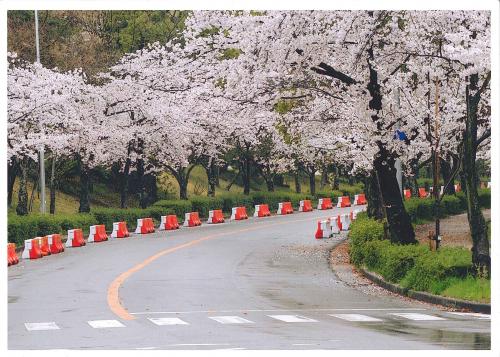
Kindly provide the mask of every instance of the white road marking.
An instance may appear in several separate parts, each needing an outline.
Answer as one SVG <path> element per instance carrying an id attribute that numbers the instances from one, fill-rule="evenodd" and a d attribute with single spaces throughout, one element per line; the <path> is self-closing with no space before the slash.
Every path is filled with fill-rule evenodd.
<path id="1" fill-rule="evenodd" d="M 134 348 L 137 350 L 152 350 L 157 348 L 155 347 L 142 347 L 138 348 Z"/>
<path id="2" fill-rule="evenodd" d="M 92 321 L 87 321 L 90 326 L 94 328 L 113 328 L 126 327 L 122 323 L 116 320 L 96 320 Z"/>
<path id="3" fill-rule="evenodd" d="M 445 320 L 447 319 L 439 317 L 432 315 L 423 314 L 415 313 L 391 313 L 389 314 L 412 320 L 419 321 L 430 321 Z"/>
<path id="4" fill-rule="evenodd" d="M 291 345 L 295 346 L 312 346 L 315 344 L 307 343 L 298 343 L 294 344 Z"/>
<path id="5" fill-rule="evenodd" d="M 130 315 L 138 315 L 171 314 L 180 314 L 203 313 L 231 313 L 254 312 L 279 312 L 298 311 L 296 312 L 305 311 L 391 311 L 395 310 L 402 311 L 418 311 L 427 310 L 424 308 L 330 308 L 325 308 L 323 309 L 288 309 L 290 310 L 282 309 L 250 309 L 228 310 L 205 310 L 183 311 L 157 311 L 153 312 L 149 311 L 145 312 L 131 312 Z"/>
<path id="6" fill-rule="evenodd" d="M 227 346 L 231 344 L 227 343 L 220 343 L 222 344 L 214 343 L 186 343 L 182 344 L 172 344 L 168 346 Z"/>
<path id="7" fill-rule="evenodd" d="M 215 316 L 211 317 L 208 317 L 222 324 L 239 324 L 250 323 L 254 323 L 254 322 L 243 318 L 238 316 Z"/>
<path id="8" fill-rule="evenodd" d="M 295 315 L 267 315 L 270 317 L 281 321 L 294 323 L 295 322 L 318 322 L 317 320 L 311 319 L 303 316 Z"/>
<path id="9" fill-rule="evenodd" d="M 160 326 L 167 325 L 188 325 L 188 323 L 178 318 L 148 318 L 148 320 L 149 320 L 155 324 Z"/>
<path id="10" fill-rule="evenodd" d="M 43 322 L 39 323 L 25 323 L 25 326 L 28 331 L 32 331 L 51 330 L 58 330 L 60 329 L 58 325 L 54 322 Z"/>
<path id="11" fill-rule="evenodd" d="M 487 314 L 477 313 L 473 313 L 455 312 L 448 312 L 448 313 L 466 317 L 472 317 L 476 318 L 480 320 L 491 320 L 491 315 Z"/>
<path id="12" fill-rule="evenodd" d="M 369 316 L 360 314 L 332 314 L 328 315 L 330 316 L 353 322 L 379 322 L 383 321 L 383 320 Z"/>

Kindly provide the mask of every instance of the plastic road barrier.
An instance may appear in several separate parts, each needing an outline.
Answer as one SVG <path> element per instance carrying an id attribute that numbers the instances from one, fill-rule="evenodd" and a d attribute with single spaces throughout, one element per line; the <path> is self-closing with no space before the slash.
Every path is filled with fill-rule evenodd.
<path id="1" fill-rule="evenodd" d="M 348 196 L 340 196 L 342 197 L 338 197 L 338 201 L 337 206 L 338 208 L 349 207 L 351 206 L 350 197 Z"/>
<path id="2" fill-rule="evenodd" d="M 126 222 L 122 221 L 120 222 L 114 222 L 113 225 L 113 230 L 110 237 L 113 238 L 125 238 L 130 236 L 130 234 L 128 230 Z"/>
<path id="3" fill-rule="evenodd" d="M 300 200 L 299 205 L 299 212 L 309 212 L 313 211 L 312 204 L 310 200 Z"/>
<path id="4" fill-rule="evenodd" d="M 315 234 L 315 238 L 318 239 L 328 238 L 332 235 L 331 234 L 330 220 L 319 220 L 317 223 L 317 229 Z"/>
<path id="5" fill-rule="evenodd" d="M 51 252 L 51 254 L 57 254 L 63 252 L 65 250 L 60 234 L 52 234 L 47 236 L 48 240 L 49 247 Z"/>
<path id="6" fill-rule="evenodd" d="M 147 234 L 155 232 L 154 224 L 152 218 L 143 218 L 141 219 L 137 219 L 137 226 L 135 232 L 137 234 Z"/>
<path id="7" fill-rule="evenodd" d="M 15 243 L 8 243 L 7 246 L 7 250 L 8 266 L 17 264 L 19 263 L 19 259 L 16 252 L 16 247 Z"/>
<path id="8" fill-rule="evenodd" d="M 354 205 L 366 205 L 367 203 L 367 201 L 364 193 L 360 193 L 362 194 L 356 194 L 354 200 Z"/>
<path id="9" fill-rule="evenodd" d="M 271 215 L 268 204 L 258 204 L 260 205 L 255 205 L 254 217 L 267 217 Z"/>
<path id="10" fill-rule="evenodd" d="M 24 249 L 22 254 L 22 258 L 25 259 L 37 259 L 42 258 L 42 252 L 41 252 L 38 239 L 29 239 L 24 241 Z"/>
<path id="11" fill-rule="evenodd" d="M 108 240 L 108 237 L 106 233 L 105 226 L 106 225 L 91 225 L 89 231 L 88 243 L 95 242 L 100 242 Z"/>
<path id="12" fill-rule="evenodd" d="M 178 220 L 176 215 L 169 215 L 165 216 L 161 216 L 161 222 L 159 228 L 159 230 L 172 230 L 179 229 L 180 227 Z"/>
<path id="13" fill-rule="evenodd" d="M 277 214 L 280 215 L 292 214 L 293 212 L 293 208 L 291 202 L 280 202 L 278 206 Z"/>
<path id="14" fill-rule="evenodd" d="M 72 230 L 68 230 L 68 237 L 65 246 L 69 248 L 70 247 L 81 247 L 86 245 L 86 243 L 84 239 L 82 230 L 80 229 L 70 229 Z"/>
<path id="15" fill-rule="evenodd" d="M 318 204 L 317 209 L 320 210 L 332 209 L 333 207 L 332 203 L 331 198 L 321 198 L 318 200 Z"/>
<path id="16" fill-rule="evenodd" d="M 185 218 L 184 223 L 183 225 L 187 227 L 192 227 L 199 226 L 202 224 L 201 223 L 198 212 L 188 212 L 190 213 L 185 213 Z"/>
<path id="17" fill-rule="evenodd" d="M 210 210 L 209 212 L 209 216 L 207 222 L 207 223 L 212 224 L 224 223 L 225 222 L 222 210 Z"/>
<path id="18" fill-rule="evenodd" d="M 232 209 L 231 220 L 241 220 L 248 219 L 248 217 L 245 206 L 242 206 L 238 207 L 233 207 Z"/>

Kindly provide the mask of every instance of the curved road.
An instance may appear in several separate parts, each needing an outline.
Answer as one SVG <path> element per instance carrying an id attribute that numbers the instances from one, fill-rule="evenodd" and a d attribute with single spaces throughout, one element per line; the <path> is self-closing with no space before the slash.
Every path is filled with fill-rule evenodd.
<path id="1" fill-rule="evenodd" d="M 255 219 L 169 231 L 93 244 L 80 248 L 68 248 L 65 253 L 31 261 L 23 261 L 8 269 L 8 349 L 489 349 L 491 337 L 489 315 L 456 314 L 396 297 L 367 295 L 340 282 L 328 266 L 328 251 L 340 241 L 336 239 L 317 240 L 313 239 L 317 218 L 351 211 L 350 208 L 331 210 Z"/>

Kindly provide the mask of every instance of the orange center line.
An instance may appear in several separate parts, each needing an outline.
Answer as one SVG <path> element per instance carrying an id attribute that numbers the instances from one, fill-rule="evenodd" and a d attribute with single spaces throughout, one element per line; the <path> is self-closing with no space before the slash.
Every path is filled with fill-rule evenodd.
<path id="1" fill-rule="evenodd" d="M 132 320 L 137 318 L 128 312 L 121 303 L 119 295 L 119 289 L 128 278 L 138 271 L 139 271 L 159 258 L 163 256 L 174 252 L 178 250 L 190 247 L 198 244 L 204 241 L 232 234 L 256 230 L 273 226 L 297 222 L 321 219 L 326 217 L 317 217 L 283 222 L 279 222 L 247 228 L 226 232 L 209 235 L 161 251 L 151 256 L 118 276 L 109 286 L 107 292 L 107 301 L 110 308 L 117 316 L 124 320 Z"/>

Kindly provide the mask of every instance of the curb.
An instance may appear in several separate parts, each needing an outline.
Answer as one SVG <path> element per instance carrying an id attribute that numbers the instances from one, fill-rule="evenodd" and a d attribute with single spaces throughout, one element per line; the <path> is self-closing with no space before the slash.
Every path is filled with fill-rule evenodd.
<path id="1" fill-rule="evenodd" d="M 375 273 L 368 271 L 361 267 L 360 270 L 366 278 L 386 289 L 392 292 L 412 298 L 421 301 L 429 303 L 442 305 L 447 307 L 465 309 L 470 310 L 474 312 L 491 314 L 491 304 L 478 303 L 436 295 L 425 292 L 417 291 L 412 290 L 393 283 L 388 282 L 379 275 Z"/>

